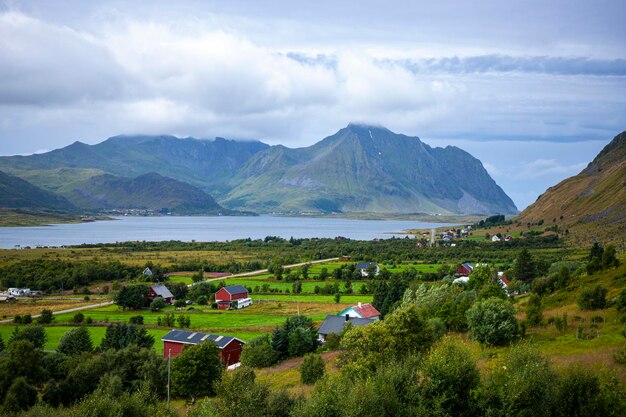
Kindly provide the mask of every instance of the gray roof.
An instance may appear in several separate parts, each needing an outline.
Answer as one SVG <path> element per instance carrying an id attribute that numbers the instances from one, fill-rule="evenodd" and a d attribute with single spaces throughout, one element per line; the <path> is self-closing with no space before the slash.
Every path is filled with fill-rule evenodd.
<path id="1" fill-rule="evenodd" d="M 340 334 L 343 329 L 347 323 L 351 323 L 354 326 L 361 326 L 369 324 L 377 321 L 373 319 L 351 318 L 347 322 L 345 316 L 328 315 L 324 321 L 318 330 L 318 334 L 327 335 L 331 333 Z"/>
<path id="2" fill-rule="evenodd" d="M 150 287 L 153 291 L 154 291 L 157 296 L 161 296 L 165 299 L 174 297 L 173 295 L 167 287 L 163 284 L 155 284 Z"/>
<path id="3" fill-rule="evenodd" d="M 161 338 L 162 341 L 167 341 L 195 345 L 203 342 L 207 340 L 211 340 L 221 349 L 225 348 L 228 344 L 234 340 L 236 340 L 244 344 L 246 342 L 232 336 L 225 336 L 213 334 L 208 334 L 200 332 L 196 332 L 180 330 L 172 330 Z"/>
<path id="4" fill-rule="evenodd" d="M 232 295 L 240 294 L 243 293 L 247 293 L 248 291 L 244 286 L 240 285 L 230 285 L 232 286 L 228 286 L 222 287 Z"/>
<path id="5" fill-rule="evenodd" d="M 370 266 L 377 266 L 379 265 L 375 262 L 360 262 L 355 265 L 355 267 L 358 269 L 366 269 Z"/>

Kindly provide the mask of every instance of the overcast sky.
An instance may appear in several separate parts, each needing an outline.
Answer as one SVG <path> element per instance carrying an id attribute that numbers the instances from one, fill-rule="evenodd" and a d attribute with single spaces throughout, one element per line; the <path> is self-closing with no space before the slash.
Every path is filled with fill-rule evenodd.
<path id="1" fill-rule="evenodd" d="M 0 154 L 28 154 L 63 147 L 77 140 L 93 144 L 120 133 L 173 134 L 182 137 L 252 139 L 294 147 L 310 145 L 352 122 L 383 125 L 394 131 L 414 136 L 433 146 L 456 145 L 475 155 L 522 210 L 549 186 L 580 171 L 614 136 L 626 128 L 626 1 L 562 1 L 437 1 L 430 5 L 420 1 L 160 1 L 0 1 Z"/>

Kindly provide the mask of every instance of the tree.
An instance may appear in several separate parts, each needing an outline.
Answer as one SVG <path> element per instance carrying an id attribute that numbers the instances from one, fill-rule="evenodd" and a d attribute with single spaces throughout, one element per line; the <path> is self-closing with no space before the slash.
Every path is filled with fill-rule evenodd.
<path id="1" fill-rule="evenodd" d="M 93 349 L 93 343 L 87 327 L 76 327 L 66 332 L 62 337 L 59 344 L 58 351 L 67 355 L 75 355 L 84 352 L 91 352 Z"/>
<path id="2" fill-rule="evenodd" d="M 26 410 L 34 405 L 37 400 L 37 392 L 35 388 L 28 383 L 25 377 L 21 376 L 15 379 L 11 385 L 6 395 L 3 407 L 5 411 L 16 413 L 23 410 Z"/>
<path id="3" fill-rule="evenodd" d="M 7 349 L 0 358 L 0 399 L 3 398 L 16 377 L 25 377 L 29 383 L 39 383 L 44 375 L 44 370 L 41 365 L 42 352 L 37 348 L 28 340 L 16 340 L 9 344 Z"/>
<path id="4" fill-rule="evenodd" d="M 541 297 L 535 293 L 531 293 L 526 306 L 526 320 L 527 324 L 531 326 L 535 326 L 541 324 L 543 317 L 543 311 L 541 303 Z"/>
<path id="5" fill-rule="evenodd" d="M 477 290 L 487 285 L 494 283 L 497 275 L 497 271 L 489 265 L 478 265 L 472 272 L 469 278 L 467 289 L 472 290 L 474 289 Z"/>
<path id="6" fill-rule="evenodd" d="M 196 283 L 202 281 L 204 277 L 204 272 L 203 270 L 199 270 L 199 271 L 193 274 L 192 277 L 191 276 L 193 282 Z"/>
<path id="7" fill-rule="evenodd" d="M 482 409 L 482 415 L 495 416 L 521 416 L 545 417 L 552 416 L 553 400 L 557 384 L 557 376 L 547 360 L 543 357 L 533 348 L 526 344 L 521 344 L 511 348 L 504 358 L 504 363 L 496 368 L 481 386 L 476 396 Z"/>
<path id="8" fill-rule="evenodd" d="M 171 372 L 172 386 L 174 393 L 179 396 L 195 398 L 203 396 L 211 396 L 215 394 L 214 382 L 220 379 L 223 369 L 223 365 L 219 355 L 219 351 L 216 345 L 211 341 L 187 347 L 182 353 L 173 360 Z"/>
<path id="9" fill-rule="evenodd" d="M 82 313 L 78 312 L 73 316 L 72 321 L 73 323 L 78 324 L 82 323 L 84 320 L 84 316 Z"/>
<path id="10" fill-rule="evenodd" d="M 0 352 L 4 351 L 6 347 L 5 343 L 1 335 L 0 336 Z"/>
<path id="11" fill-rule="evenodd" d="M 43 309 L 40 314 L 41 315 L 37 318 L 37 322 L 40 324 L 47 324 L 51 323 L 54 319 L 53 313 L 51 310 L 47 309 Z"/>
<path id="12" fill-rule="evenodd" d="M 156 312 L 166 307 L 166 303 L 162 297 L 159 296 L 154 298 L 150 304 L 150 309 L 152 312 Z"/>
<path id="13" fill-rule="evenodd" d="M 149 290 L 148 286 L 141 284 L 131 285 L 122 288 L 118 293 L 115 298 L 115 302 L 125 310 L 128 309 L 139 309 L 143 307 L 146 302 L 146 298 L 149 294 Z"/>
<path id="14" fill-rule="evenodd" d="M 185 301 L 181 299 L 178 299 L 174 302 L 174 306 L 176 310 L 182 310 L 186 306 L 186 302 Z"/>
<path id="15" fill-rule="evenodd" d="M 47 335 L 44 328 L 40 326 L 36 325 L 29 325 L 31 326 L 20 327 L 16 327 L 12 333 L 8 344 L 12 344 L 19 340 L 27 340 L 31 342 L 35 348 L 43 349 L 47 339 Z"/>
<path id="16" fill-rule="evenodd" d="M 317 332 L 312 320 L 305 316 L 292 316 L 287 318 L 283 325 L 278 327 L 272 332 L 271 343 L 273 349 L 277 354 L 280 359 L 290 356 L 298 356 L 315 350 L 317 346 Z"/>
<path id="17" fill-rule="evenodd" d="M 278 361 L 278 354 L 272 347 L 270 338 L 267 334 L 254 339 L 244 346 L 241 356 L 241 363 L 245 366 L 260 368 L 272 366 L 274 364 Z"/>
<path id="18" fill-rule="evenodd" d="M 475 303 L 466 313 L 468 323 L 469 337 L 483 344 L 499 346 L 507 345 L 514 339 L 517 334 L 517 321 L 515 317 L 515 308 L 507 301 L 495 298 L 491 298 L 487 300 Z"/>
<path id="19" fill-rule="evenodd" d="M 451 338 L 446 338 L 436 345 L 426 359 L 422 368 L 422 376 L 423 380 L 421 388 L 426 408 L 432 409 L 438 407 L 448 416 L 474 416 L 476 411 L 475 401 L 472 397 L 472 391 L 476 389 L 480 382 L 479 372 L 469 348 L 460 342 Z"/>
<path id="20" fill-rule="evenodd" d="M 578 293 L 577 302 L 581 310 L 591 310 L 602 309 L 606 307 L 606 297 L 608 290 L 604 287 L 598 284 L 593 289 L 589 288 L 585 288 Z"/>
<path id="21" fill-rule="evenodd" d="M 334 299 L 335 303 L 339 303 L 341 299 L 341 295 L 338 291 L 334 296 Z"/>
<path id="22" fill-rule="evenodd" d="M 619 266 L 619 261 L 616 256 L 616 250 L 614 244 L 610 244 L 606 246 L 606 247 L 602 256 L 602 268 L 607 269 Z"/>
<path id="23" fill-rule="evenodd" d="M 300 368 L 301 382 L 304 384 L 312 384 L 323 377 L 325 369 L 325 363 L 321 356 L 317 354 L 311 353 L 304 356 L 304 361 Z"/>
<path id="24" fill-rule="evenodd" d="M 147 333 L 147 329 L 138 326 L 124 323 L 116 323 L 108 326 L 100 346 L 100 350 L 114 349 L 118 350 L 134 344 L 140 347 L 151 348 L 154 343 L 154 337 Z"/>
<path id="25" fill-rule="evenodd" d="M 536 275 L 536 267 L 535 262 L 532 256 L 528 250 L 525 248 L 520 251 L 520 252 L 514 262 L 514 266 L 513 270 L 515 279 L 528 283 L 530 283 Z"/>

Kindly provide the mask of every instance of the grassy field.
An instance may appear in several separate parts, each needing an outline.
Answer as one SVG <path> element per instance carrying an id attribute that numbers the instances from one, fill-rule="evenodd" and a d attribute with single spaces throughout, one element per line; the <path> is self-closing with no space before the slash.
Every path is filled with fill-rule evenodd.
<path id="1" fill-rule="evenodd" d="M 251 288 L 253 291 L 253 296 L 256 286 L 262 287 L 264 284 L 268 284 L 270 289 L 276 289 L 281 292 L 292 291 L 294 283 L 281 280 L 260 279 L 252 278 L 238 279 L 240 278 L 225 279 L 225 285 L 242 285 Z M 305 293 L 313 294 L 315 286 L 323 287 L 327 284 L 332 284 L 337 283 L 336 280 L 315 281 L 309 280 L 301 280 L 299 281 L 302 285 L 302 292 Z M 360 281 L 352 281 L 352 288 L 354 292 L 358 293 L 363 285 L 367 283 Z M 338 282 L 341 291 L 343 291 L 345 287 L 344 282 Z"/>

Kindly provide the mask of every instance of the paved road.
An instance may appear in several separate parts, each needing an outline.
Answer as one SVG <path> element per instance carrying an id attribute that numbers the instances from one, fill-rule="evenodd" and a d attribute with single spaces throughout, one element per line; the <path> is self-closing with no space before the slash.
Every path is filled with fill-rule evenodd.
<path id="1" fill-rule="evenodd" d="M 52 312 L 54 316 L 55 315 L 74 312 L 106 306 L 113 304 L 113 301 L 112 301 L 102 303 L 83 306 L 62 310 Z M 13 321 L 12 317 L 11 319 L 0 320 L 0 323 L 8 323 Z M 32 316 L 33 319 L 40 317 L 40 313 Z"/>
<path id="2" fill-rule="evenodd" d="M 204 280 L 201 282 L 210 282 L 223 280 L 228 279 L 244 277 L 253 276 L 265 273 L 269 273 L 267 269 L 258 270 L 249 272 L 230 275 Z M 289 265 L 282 266 L 285 269 L 299 267 L 308 264 L 315 264 L 328 262 L 338 260 L 341 258 L 335 257 L 336 258 L 331 258 L 320 260 L 305 262 Z M 187 285 L 190 287 L 199 283 L 197 283 Z"/>
<path id="3" fill-rule="evenodd" d="M 53 315 L 75 312 L 83 310 L 91 309 L 110 305 L 114 303 L 113 301 L 72 308 L 53 312 Z M 209 282 L 242 277 L 252 276 L 260 274 L 267 273 L 267 269 L 260 270 L 214 278 L 202 281 L 203 282 Z M 296 264 L 283 266 L 284 269 L 299 267 L 308 264 L 316 264 L 339 260 L 339 258 L 330 258 L 326 259 L 299 263 Z M 8 323 L 13 321 L 12 317 L 11 319 L 0 320 L 0 323 Z M 36 318 L 41 315 L 38 314 L 31 317 Z M 197 284 L 197 283 L 187 285 L 190 287 Z"/>

